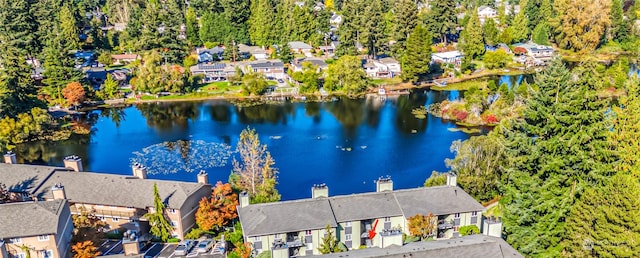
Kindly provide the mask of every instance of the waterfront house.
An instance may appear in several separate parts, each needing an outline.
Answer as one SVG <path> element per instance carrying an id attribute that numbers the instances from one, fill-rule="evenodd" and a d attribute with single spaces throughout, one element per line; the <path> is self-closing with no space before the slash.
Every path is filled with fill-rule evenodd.
<path id="1" fill-rule="evenodd" d="M 138 166 L 132 168 L 133 176 L 128 176 L 100 173 L 84 172 L 82 166 L 82 160 L 74 155 L 64 159 L 64 167 L 37 166 L 9 163 L 15 161 L 10 155 L 5 155 L 5 162 L 11 164 L 0 164 L 0 181 L 8 185 L 10 190 L 25 199 L 30 199 L 35 201 L 65 199 L 69 202 L 71 214 L 80 214 L 83 210 L 91 211 L 108 225 L 107 229 L 113 232 L 129 229 L 144 233 L 148 232 L 149 224 L 144 215 L 154 210 L 153 193 L 153 185 L 157 184 L 160 196 L 165 202 L 166 207 L 165 212 L 173 228 L 172 236 L 182 238 L 195 224 L 195 215 L 200 199 L 211 194 L 211 190 L 206 173 L 197 175 L 197 183 L 184 182 L 165 180 L 148 180 L 146 168 Z"/>
<path id="2" fill-rule="evenodd" d="M 207 63 L 221 60 L 223 56 L 224 50 L 225 49 L 219 46 L 214 47 L 210 49 L 204 48 L 197 48 L 196 50 L 198 57 L 198 62 L 201 63 Z"/>
<path id="3" fill-rule="evenodd" d="M 259 60 L 255 61 L 243 62 L 238 63 L 238 67 L 239 66 L 245 71 L 250 70 L 254 72 L 260 73 L 269 80 L 280 79 L 284 79 L 285 77 L 284 63 L 278 59 L 274 59 L 272 60 Z"/>
<path id="4" fill-rule="evenodd" d="M 431 213 L 437 217 L 437 232 L 434 232 L 436 239 L 445 239 L 458 236 L 459 226 L 474 225 L 481 229 L 481 217 L 484 207 L 456 185 L 455 175 L 448 174 L 448 185 L 400 190 L 393 190 L 393 183 L 390 178 L 382 178 L 376 181 L 376 192 L 329 197 L 327 185 L 316 185 L 312 187 L 312 198 L 299 200 L 264 204 L 249 204 L 248 196 L 244 195 L 240 197 L 239 216 L 243 229 L 245 241 L 252 244 L 254 250 L 272 252 L 273 257 L 281 257 L 315 255 L 319 254 L 317 249 L 327 225 L 339 241 L 349 249 L 368 248 L 376 247 L 383 248 L 393 245 L 402 245 L 402 234 L 409 234 L 408 218 L 418 214 L 425 215 Z"/>
<path id="5" fill-rule="evenodd" d="M 535 43 L 531 42 L 524 43 L 518 43 L 513 45 L 514 53 L 523 53 L 527 56 L 532 58 L 536 60 L 548 61 L 552 59 L 554 52 L 552 46 L 539 45 Z"/>
<path id="6" fill-rule="evenodd" d="M 370 60 L 366 60 L 363 66 L 368 77 L 375 78 L 392 78 L 400 74 L 401 70 L 400 65 L 398 61 L 390 57 L 380 58 L 382 59 Z"/>
<path id="7" fill-rule="evenodd" d="M 190 70 L 193 75 L 203 75 L 202 82 L 205 83 L 217 81 L 223 81 L 227 80 L 228 76 L 232 76 L 235 74 L 235 70 L 228 67 L 226 63 L 216 62 L 218 63 L 200 63 L 191 67 L 190 66 Z"/>
<path id="8" fill-rule="evenodd" d="M 328 69 L 328 64 L 323 60 L 325 59 L 317 58 L 312 58 L 309 57 L 305 58 L 297 58 L 292 60 L 291 64 L 291 68 L 293 72 L 302 72 L 303 70 L 303 63 L 307 62 L 312 64 L 313 66 L 317 66 L 317 72 L 320 72 L 325 70 Z"/>
<path id="9" fill-rule="evenodd" d="M 11 257 L 18 258 L 32 257 L 55 258 L 62 258 L 67 257 L 70 250 L 70 243 L 73 231 L 73 224 L 70 210 L 67 201 L 63 199 L 59 199 L 51 201 L 24 202 L 0 204 L 0 218 L 2 218 L 2 223 L 0 223 L 0 258 L 7 258 Z"/>
<path id="10" fill-rule="evenodd" d="M 457 51 L 450 51 L 446 52 L 432 53 L 431 58 L 432 56 L 432 62 L 442 63 L 446 63 L 459 65 L 462 61 L 463 55 L 461 52 Z"/>

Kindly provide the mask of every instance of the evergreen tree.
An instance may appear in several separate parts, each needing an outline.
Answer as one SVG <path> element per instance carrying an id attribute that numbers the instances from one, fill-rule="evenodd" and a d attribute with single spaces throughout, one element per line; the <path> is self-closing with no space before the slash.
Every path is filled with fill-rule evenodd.
<path id="1" fill-rule="evenodd" d="M 62 0 L 39 0 L 34 4 L 34 8 L 32 8 L 33 16 L 36 17 L 44 17 L 39 19 L 36 19 L 37 23 L 35 37 L 37 39 L 39 39 L 39 45 L 37 50 L 41 50 L 47 43 L 53 40 L 57 37 L 57 34 L 52 32 L 57 31 L 57 28 L 60 24 L 57 18 L 60 11 L 62 7 Z M 21 2 L 27 2 L 26 0 Z"/>
<path id="2" fill-rule="evenodd" d="M 325 234 L 321 241 L 320 246 L 318 250 L 321 254 L 325 254 L 341 252 L 339 246 L 338 247 L 338 242 L 332 230 L 328 224 L 325 228 Z"/>
<path id="3" fill-rule="evenodd" d="M 43 82 L 46 86 L 42 88 L 45 94 L 49 96 L 50 100 L 56 102 L 54 103 L 62 104 L 62 89 L 68 84 L 72 82 L 79 82 L 83 80 L 83 75 L 81 71 L 74 69 L 74 60 L 69 55 L 67 50 L 64 45 L 64 40 L 59 38 L 63 35 L 59 35 L 57 40 L 53 40 L 46 45 L 44 52 L 45 57 L 43 65 L 45 70 L 43 75 L 44 77 Z"/>
<path id="4" fill-rule="evenodd" d="M 456 0 L 443 0 L 439 1 L 430 1 L 430 9 L 427 15 L 427 19 L 426 24 L 429 29 L 433 37 L 440 39 L 438 41 L 447 44 L 447 35 L 451 35 L 456 33 L 457 21 Z"/>
<path id="5" fill-rule="evenodd" d="M 382 0 L 373 0 L 364 8 L 364 17 L 367 17 L 362 21 L 363 28 L 360 37 L 362 39 L 361 42 L 368 50 L 369 56 L 375 59 L 377 54 L 383 52 L 384 48 L 383 47 L 385 42 L 384 27 L 379 25 L 384 24 L 384 19 L 383 15 L 384 13 Z"/>
<path id="6" fill-rule="evenodd" d="M 7 47 L 11 46 L 12 47 L 24 54 L 32 54 L 36 51 L 37 45 L 36 39 L 34 37 L 35 28 L 34 26 L 36 23 L 30 11 L 31 6 L 29 1 L 0 0 L 0 25 L 0 41 Z M 9 53 L 0 53 L 0 57 L 4 58 L 4 55 Z"/>
<path id="7" fill-rule="evenodd" d="M 626 26 L 624 22 L 623 7 L 623 0 L 611 0 L 611 7 L 610 18 L 611 22 L 609 30 L 608 35 L 609 40 L 614 40 L 619 41 L 627 36 L 620 33 L 626 30 L 622 27 Z"/>
<path id="8" fill-rule="evenodd" d="M 515 17 L 513 23 L 513 28 L 512 41 L 515 42 L 521 42 L 526 41 L 529 37 L 529 25 L 528 18 L 526 17 L 524 12 L 519 12 Z"/>
<path id="9" fill-rule="evenodd" d="M 234 39 L 239 43 L 247 43 L 250 41 L 248 33 L 248 21 L 250 14 L 249 1 L 243 0 L 220 0 L 220 3 L 223 9 L 223 16 L 230 24 L 231 31 L 230 32 L 230 37 Z"/>
<path id="10" fill-rule="evenodd" d="M 226 20 L 222 14 L 207 12 L 201 17 L 200 21 L 202 25 L 199 31 L 200 40 L 204 43 L 208 42 L 212 43 L 216 43 L 231 42 L 232 40 L 230 33 L 232 29 L 230 23 Z"/>
<path id="11" fill-rule="evenodd" d="M 189 8 L 185 16 L 186 22 L 185 26 L 186 28 L 186 36 L 188 43 L 189 41 L 190 46 L 196 46 L 201 44 L 199 36 L 199 26 L 196 13 L 194 8 L 190 7 Z"/>
<path id="12" fill-rule="evenodd" d="M 362 15 L 364 12 L 364 2 L 361 0 L 354 0 L 352 1 L 348 1 L 344 3 L 344 10 L 342 17 L 342 22 L 339 28 L 339 37 L 340 43 L 335 53 L 339 56 L 348 55 L 353 55 L 357 54 L 356 44 L 360 42 L 360 35 L 362 27 Z"/>
<path id="13" fill-rule="evenodd" d="M 405 43 L 409 34 L 410 34 L 418 23 L 417 8 L 415 1 L 411 0 L 399 0 L 395 2 L 394 11 L 395 17 L 394 22 L 395 26 L 394 35 L 393 39 L 395 40 L 393 47 L 395 56 L 400 57 L 404 54 L 404 50 L 406 49 Z"/>
<path id="14" fill-rule="evenodd" d="M 278 58 L 284 62 L 286 64 L 290 63 L 293 59 L 294 57 L 294 55 L 291 50 L 288 44 L 283 44 L 280 48 L 278 54 Z"/>
<path id="15" fill-rule="evenodd" d="M 24 61 L 24 57 L 21 53 L 15 46 L 11 46 L 8 42 L 0 42 L 0 50 L 2 53 L 2 57 L 0 60 L 0 116 L 5 117 L 16 117 L 17 115 L 28 111 L 35 106 L 40 106 L 35 96 L 36 91 L 35 84 L 31 77 L 31 70 Z"/>
<path id="16" fill-rule="evenodd" d="M 613 146 L 616 146 L 616 151 L 619 158 L 619 163 L 615 165 L 619 173 L 629 173 L 635 176 L 640 176 L 640 156 L 637 155 L 640 153 L 640 114 L 637 113 L 640 111 L 640 90 L 638 77 L 633 76 L 625 84 L 627 94 L 621 97 L 619 101 L 619 105 L 615 105 L 611 108 L 614 114 L 613 125 L 612 123 L 613 130 L 610 136 Z"/>
<path id="17" fill-rule="evenodd" d="M 166 242 L 171 236 L 173 229 L 166 216 L 165 211 L 165 205 L 163 201 L 159 195 L 157 184 L 154 183 L 153 191 L 154 201 L 154 208 L 153 212 L 148 213 L 143 216 L 148 220 L 151 227 L 150 232 L 155 236 L 159 238 L 162 242 Z"/>
<path id="18" fill-rule="evenodd" d="M 496 26 L 494 19 L 487 19 L 484 24 L 483 27 L 483 31 L 484 41 L 487 45 L 494 46 L 499 43 L 499 34 L 500 32 Z"/>
<path id="19" fill-rule="evenodd" d="M 501 202 L 504 207 L 503 223 L 508 242 L 525 255 L 557 257 L 561 254 L 561 241 L 566 238 L 566 221 L 575 201 L 586 187 L 600 183 L 613 171 L 610 164 L 616 161 L 607 138 L 609 131 L 605 123 L 605 102 L 596 96 L 596 78 L 593 74 L 593 67 L 577 68 L 575 76 L 563 65 L 561 60 L 557 57 L 546 70 L 536 76 L 537 91 L 532 92 L 522 119 L 512 122 L 503 128 L 506 156 L 510 158 L 505 163 L 506 176 L 503 178 L 504 194 Z"/>
<path id="20" fill-rule="evenodd" d="M 429 65 L 431 58 L 431 41 L 432 37 L 426 29 L 420 24 L 418 24 L 408 38 L 406 43 L 407 49 L 402 59 L 402 72 L 401 76 L 404 81 L 408 81 L 414 83 L 418 81 L 421 75 L 423 75 L 429 72 Z"/>
<path id="21" fill-rule="evenodd" d="M 460 38 L 461 47 L 465 56 L 471 59 L 481 56 L 485 51 L 482 33 L 482 27 L 481 27 L 478 15 L 477 10 L 473 9 L 471 16 L 468 22 L 465 26 Z"/>
<path id="22" fill-rule="evenodd" d="M 275 16 L 274 8 L 271 4 L 271 0 L 256 0 L 251 2 L 251 15 L 248 20 L 249 26 L 249 35 L 253 45 L 262 46 L 269 46 L 275 43 L 275 40 L 274 21 L 273 17 Z"/>
<path id="23" fill-rule="evenodd" d="M 563 243 L 564 251 L 574 257 L 632 257 L 640 253 L 640 205 L 640 194 L 639 190 L 640 184 L 637 177 L 629 174 L 619 173 L 602 186 L 598 185 L 587 188 L 567 217 L 567 238 Z"/>
<path id="24" fill-rule="evenodd" d="M 543 45 L 547 45 L 550 43 L 548 42 L 549 36 L 549 27 L 546 22 L 542 22 L 538 24 L 534 30 L 532 35 L 532 39 L 534 43 Z"/>
<path id="25" fill-rule="evenodd" d="M 507 19 L 508 21 L 508 16 L 506 12 L 506 9 L 504 1 L 500 1 L 500 2 L 497 8 L 498 23 L 502 29 L 503 28 L 507 27 L 509 25 Z"/>
<path id="26" fill-rule="evenodd" d="M 548 24 L 551 21 L 553 17 L 553 6 L 552 8 L 551 0 L 542 0 L 539 11 L 539 15 L 541 16 L 541 21 L 537 24 L 543 23 L 543 22 Z"/>
<path id="27" fill-rule="evenodd" d="M 65 4 L 60 11 L 59 15 L 60 27 L 61 39 L 64 43 L 64 49 L 68 51 L 71 50 L 76 50 L 80 48 L 79 39 L 79 34 L 76 17 L 75 18 L 74 10 L 69 4 Z"/>

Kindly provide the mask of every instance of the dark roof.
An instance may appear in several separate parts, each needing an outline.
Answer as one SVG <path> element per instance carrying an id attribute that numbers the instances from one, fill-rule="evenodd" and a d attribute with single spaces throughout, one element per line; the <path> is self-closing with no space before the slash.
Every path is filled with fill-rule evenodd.
<path id="1" fill-rule="evenodd" d="M 278 60 L 264 60 L 262 61 L 258 61 L 250 62 L 249 65 L 253 68 L 284 68 L 284 64 L 282 61 Z"/>
<path id="2" fill-rule="evenodd" d="M 373 258 L 392 258 L 415 257 L 451 257 L 480 258 L 491 258 L 524 257 L 502 239 L 494 237 L 482 235 L 471 235 L 463 237 L 451 239 L 430 241 L 416 242 L 410 243 L 400 247 L 396 246 L 382 249 L 380 248 L 370 248 L 354 250 L 346 252 L 323 255 L 313 255 L 307 257 L 333 258 L 344 257 L 358 258 L 362 257 Z"/>
<path id="3" fill-rule="evenodd" d="M 296 64 L 293 65 L 296 65 L 298 67 L 302 67 L 302 64 L 306 62 L 308 62 L 312 64 L 313 65 L 318 66 L 318 68 L 327 68 L 328 66 L 328 65 L 323 59 L 317 58 L 300 58 L 302 59 L 298 59 Z"/>
<path id="4" fill-rule="evenodd" d="M 426 187 L 403 190 L 395 190 L 394 194 L 401 209 L 403 210 L 405 217 L 411 217 L 417 214 L 421 214 L 425 215 L 430 212 L 436 215 L 442 215 L 475 211 L 483 211 L 485 208 L 462 189 L 456 186 L 437 186 L 433 187 Z"/>
<path id="5" fill-rule="evenodd" d="M 227 64 L 223 63 L 202 63 L 197 65 L 197 68 L 201 70 L 221 70 L 225 68 Z"/>
<path id="6" fill-rule="evenodd" d="M 100 173 L 61 171 L 56 171 L 41 187 L 36 194 L 45 198 L 52 198 L 51 187 L 60 182 L 64 187 L 66 196 L 69 201 L 75 203 L 82 203 L 141 208 L 153 207 L 153 184 L 157 184 L 160 196 L 165 202 L 168 208 L 181 208 L 187 198 L 202 187 L 210 186 L 204 184 L 162 180 L 139 179 L 135 177 Z"/>
<path id="7" fill-rule="evenodd" d="M 298 232 L 304 230 L 318 229 L 325 228 L 327 224 L 334 228 L 338 225 L 333 216 L 331 208 L 328 199 L 324 198 L 318 199 L 306 199 L 302 200 L 250 205 L 238 209 L 239 217 L 242 223 L 243 231 L 244 235 L 248 237 L 290 232 Z"/>
<path id="8" fill-rule="evenodd" d="M 0 217 L 4 222 L 0 224 L 0 239 L 14 238 L 31 236 L 55 234 L 57 233 L 59 221 L 67 204 L 66 200 L 54 200 L 52 201 L 28 202 L 0 204 Z M 68 212 L 66 214 L 71 215 Z"/>
<path id="9" fill-rule="evenodd" d="M 403 214 L 392 192 L 390 190 L 385 192 L 380 192 L 331 197 L 329 199 L 334 212 L 335 218 L 337 222 L 342 222 L 363 220 L 387 217 L 402 216 Z"/>
<path id="10" fill-rule="evenodd" d="M 10 192 L 20 192 L 31 193 L 35 192 L 40 185 L 51 175 L 56 168 L 48 166 L 29 165 L 19 164 L 12 164 L 0 163 L 0 182 L 6 185 L 6 186 Z"/>

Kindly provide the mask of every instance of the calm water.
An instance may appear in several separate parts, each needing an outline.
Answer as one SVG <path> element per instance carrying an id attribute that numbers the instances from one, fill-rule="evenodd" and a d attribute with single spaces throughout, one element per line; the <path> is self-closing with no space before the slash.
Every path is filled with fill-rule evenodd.
<path id="1" fill-rule="evenodd" d="M 449 131 L 456 125 L 431 116 L 418 120 L 410 113 L 413 108 L 444 100 L 459 93 L 420 91 L 408 95 L 382 100 L 378 97 L 357 100 L 341 99 L 333 102 L 315 103 L 285 103 L 240 107 L 224 101 L 188 102 L 147 104 L 93 111 L 85 122 L 92 125 L 94 131 L 91 135 L 76 137 L 67 141 L 54 143 L 33 143 L 17 146 L 19 162 L 38 164 L 62 165 L 63 156 L 74 154 L 83 158 L 85 170 L 91 171 L 130 175 L 130 159 L 144 160 L 154 168 L 149 178 L 195 181 L 197 171 L 203 168 L 208 172 L 211 181 L 226 181 L 231 170 L 231 160 L 225 160 L 226 151 L 219 151 L 227 145 L 234 149 L 241 131 L 248 126 L 255 128 L 273 156 L 280 172 L 278 188 L 284 199 L 309 198 L 311 185 L 326 182 L 332 195 L 375 191 L 374 179 L 390 174 L 397 188 L 419 187 L 433 171 L 447 171 L 443 160 L 454 156 L 448 149 L 453 140 L 469 138 L 465 133 Z"/>

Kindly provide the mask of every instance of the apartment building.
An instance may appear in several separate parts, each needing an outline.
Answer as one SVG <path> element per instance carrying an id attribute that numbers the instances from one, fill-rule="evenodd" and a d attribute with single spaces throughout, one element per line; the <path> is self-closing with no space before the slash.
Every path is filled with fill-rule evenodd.
<path id="1" fill-rule="evenodd" d="M 203 197 L 211 195 L 212 188 L 208 183 L 208 176 L 205 172 L 197 175 L 197 183 L 163 180 L 148 180 L 146 168 L 139 166 L 132 166 L 133 176 L 126 176 L 101 173 L 83 172 L 81 159 L 72 155 L 64 160 L 64 168 L 45 166 L 37 166 L 18 164 L 0 164 L 0 181 L 8 185 L 9 190 L 27 199 L 38 200 L 45 200 L 66 199 L 69 203 L 71 214 L 79 214 L 86 210 L 92 212 L 107 224 L 107 229 L 111 231 L 133 230 L 140 233 L 141 239 L 149 229 L 149 224 L 144 214 L 154 211 L 153 185 L 157 185 L 160 197 L 165 201 L 165 212 L 174 228 L 172 235 L 181 239 L 188 231 L 195 226 L 195 215 L 199 202 Z"/>
<path id="2" fill-rule="evenodd" d="M 0 204 L 0 217 L 3 221 L 0 225 L 0 258 L 8 258 L 10 257 L 21 258 L 31 257 L 36 258 L 60 258 L 67 257 L 70 252 L 70 242 L 73 230 L 73 224 L 67 200 L 54 200 L 52 201 L 28 202 L 21 202 L 4 204 Z"/>
<path id="3" fill-rule="evenodd" d="M 272 257 L 283 257 L 313 255 L 319 255 L 318 246 L 325 234 L 327 224 L 338 240 L 350 250 L 362 248 L 384 248 L 392 245 L 403 246 L 402 234 L 409 234 L 408 218 L 418 214 L 425 215 L 431 213 L 438 217 L 436 239 L 445 239 L 458 236 L 459 226 L 474 225 L 481 229 L 481 217 L 484 207 L 456 185 L 456 175 L 448 174 L 448 185 L 400 190 L 393 190 L 393 181 L 389 178 L 382 178 L 376 181 L 377 192 L 329 197 L 327 185 L 313 185 L 312 190 L 312 198 L 300 200 L 274 203 L 249 205 L 248 197 L 244 196 L 240 197 L 239 218 L 243 227 L 245 241 L 251 243 L 257 252 L 272 251 Z"/>

